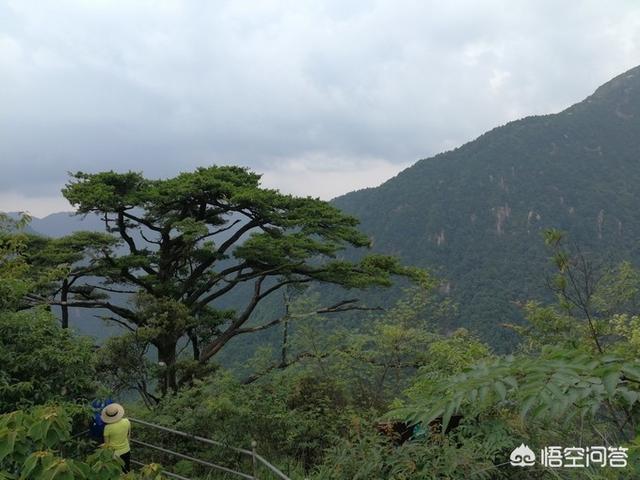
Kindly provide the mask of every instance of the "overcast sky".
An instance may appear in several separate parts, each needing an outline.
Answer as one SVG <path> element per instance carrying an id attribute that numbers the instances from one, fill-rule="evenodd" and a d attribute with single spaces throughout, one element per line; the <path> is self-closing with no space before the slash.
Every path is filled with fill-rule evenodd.
<path id="1" fill-rule="evenodd" d="M 418 160 L 464 143 L 491 128 L 526 115 L 556 112 L 580 100 L 612 77 L 640 63 L 640 3 L 635 0 L 581 1 L 533 0 L 447 0 L 223 1 L 171 0 L 0 0 L 0 210 L 28 210 L 37 216 L 70 208 L 59 192 L 69 171 L 142 170 L 148 177 L 164 177 L 212 163 L 246 165 L 264 174 L 263 183 L 286 192 L 330 198 L 355 189 L 379 184 Z"/>

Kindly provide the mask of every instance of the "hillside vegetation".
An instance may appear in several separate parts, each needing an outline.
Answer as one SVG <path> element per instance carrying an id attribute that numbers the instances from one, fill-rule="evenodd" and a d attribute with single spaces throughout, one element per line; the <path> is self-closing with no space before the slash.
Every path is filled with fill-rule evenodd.
<path id="1" fill-rule="evenodd" d="M 597 260 L 613 263 L 623 258 L 640 260 L 638 245 L 640 226 L 637 211 L 640 199 L 640 66 L 611 80 L 585 100 L 557 114 L 524 118 L 493 130 L 457 149 L 422 160 L 379 187 L 357 191 L 334 200 L 334 204 L 361 220 L 361 229 L 372 237 L 374 250 L 396 254 L 406 263 L 432 269 L 445 280 L 445 289 L 459 305 L 458 317 L 448 328 L 467 326 L 500 349 L 511 349 L 517 339 L 498 325 L 523 318 L 515 303 L 545 294 L 545 255 L 540 234 L 549 227 L 567 231 L 571 239 Z"/>

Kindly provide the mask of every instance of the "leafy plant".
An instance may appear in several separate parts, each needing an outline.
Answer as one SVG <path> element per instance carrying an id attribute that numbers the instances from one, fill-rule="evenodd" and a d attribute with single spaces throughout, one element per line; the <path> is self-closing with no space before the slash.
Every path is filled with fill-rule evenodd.
<path id="1" fill-rule="evenodd" d="M 634 430 L 636 419 L 632 412 L 640 397 L 640 360 L 548 347 L 539 357 L 509 356 L 475 366 L 457 375 L 437 381 L 418 382 L 408 393 L 415 403 L 407 407 L 395 410 L 390 415 L 426 424 L 441 416 L 445 428 L 454 412 L 464 412 L 468 415 L 488 414 L 502 408 L 510 409 L 521 416 L 537 420 L 542 418 L 568 422 L 575 418 L 605 415 L 620 429 L 619 434 L 623 437 Z"/>
<path id="2" fill-rule="evenodd" d="M 71 405 L 48 405 L 33 408 L 27 411 L 21 410 L 0 416 L 0 478 L 10 480 L 114 480 L 118 479 L 139 480 L 162 480 L 161 469 L 158 465 L 148 465 L 136 473 L 122 474 L 122 463 L 110 449 L 100 448 L 84 458 L 71 458 L 63 454 L 73 441 L 71 431 L 73 416 L 83 415 L 83 410 Z"/>
<path id="3" fill-rule="evenodd" d="M 0 413 L 11 411 L 24 406 L 49 402 L 55 400 L 80 400 L 88 398 L 96 389 L 94 358 L 91 343 L 86 339 L 74 336 L 72 332 L 62 329 L 51 313 L 41 308 L 15 312 L 0 312 L 0 362 L 2 366 L 0 373 Z"/>

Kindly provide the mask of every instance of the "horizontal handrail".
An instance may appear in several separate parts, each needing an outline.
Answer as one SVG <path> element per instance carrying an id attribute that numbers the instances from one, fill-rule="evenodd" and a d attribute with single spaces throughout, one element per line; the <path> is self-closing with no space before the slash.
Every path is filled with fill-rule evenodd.
<path id="1" fill-rule="evenodd" d="M 168 477 L 173 478 L 179 480 L 192 480 L 192 479 L 170 472 L 167 471 L 163 469 L 162 474 Z M 140 467 L 144 467 L 146 465 L 145 464 L 134 460 L 130 460 L 131 463 Z"/>
<path id="2" fill-rule="evenodd" d="M 252 451 L 240 448 L 233 447 L 218 441 L 213 440 L 173 429 L 141 420 L 129 417 L 129 421 L 140 424 L 161 430 L 205 443 L 229 449 L 236 452 L 251 456 L 254 455 Z"/>
<path id="3" fill-rule="evenodd" d="M 138 419 L 128 417 L 131 422 L 136 423 L 167 432 L 204 443 L 228 449 L 249 456 L 260 463 L 274 474 L 281 480 L 290 480 L 290 478 L 263 457 L 254 451 L 230 446 L 222 442 L 216 441 L 208 438 L 195 435 Z M 201 463 L 205 461 L 167 450 L 167 453 L 171 453 Z M 231 470 L 228 472 L 243 476 L 248 479 L 254 479 L 255 477 Z M 149 444 L 150 448 L 162 449 L 160 447 L 153 446 Z M 212 467 L 213 468 L 220 468 L 220 466 Z M 136 443 L 143 443 L 138 441 Z"/>
<path id="4" fill-rule="evenodd" d="M 233 474 L 244 478 L 250 480 L 255 480 L 255 477 L 231 469 L 226 467 L 222 466 L 184 454 L 138 440 L 132 439 L 131 442 L 149 448 L 153 449 L 185 459 L 205 466 L 223 471 L 227 473 Z"/>
<path id="5" fill-rule="evenodd" d="M 290 480 L 290 478 L 260 455 L 256 453 L 254 457 L 264 465 L 262 466 L 264 466 L 270 470 L 281 479 L 284 480 Z"/>

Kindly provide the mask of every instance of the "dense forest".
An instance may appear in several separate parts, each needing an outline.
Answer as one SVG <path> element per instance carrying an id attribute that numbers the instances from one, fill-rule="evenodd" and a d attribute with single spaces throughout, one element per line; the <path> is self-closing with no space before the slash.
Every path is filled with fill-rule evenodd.
<path id="1" fill-rule="evenodd" d="M 442 328 L 443 320 L 457 315 L 459 305 L 442 292 L 442 280 L 429 271 L 393 256 L 371 252 L 371 239 L 359 229 L 358 219 L 321 200 L 285 195 L 262 187 L 258 175 L 240 167 L 208 167 L 158 181 L 133 172 L 74 173 L 62 193 L 80 214 L 98 214 L 104 225 L 104 232 L 77 232 L 57 238 L 39 236 L 28 229 L 29 218 L 2 216 L 0 247 L 0 479 L 80 479 L 239 478 L 188 460 L 185 455 L 246 473 L 244 478 L 273 478 L 268 470 L 237 453 L 134 424 L 133 439 L 162 447 L 162 452 L 134 443 L 132 458 L 145 465 L 124 476 L 113 452 L 84 436 L 92 415 L 91 401 L 111 397 L 123 403 L 130 417 L 244 449 L 254 449 L 291 479 L 427 479 L 638 478 L 640 373 L 640 272 L 631 259 L 606 266 L 569 234 L 548 228 L 534 238 L 543 254 L 539 266 L 548 294 L 521 301 L 522 322 L 505 326 L 519 340 L 510 355 L 500 354 L 468 328 Z M 509 464 L 513 450 L 524 444 L 536 451 L 551 446 L 604 448 L 604 457 L 582 468 L 564 468 L 538 462 L 525 468 Z M 69 310 L 83 309 L 121 327 L 119 334 L 98 345 L 69 328 Z M 243 339 L 258 338 L 268 330 L 279 342 L 251 342 L 242 369 L 227 369 L 219 358 Z M 278 297 L 279 308 L 270 308 L 269 299 Z M 223 300 L 236 292 L 233 306 Z"/>

